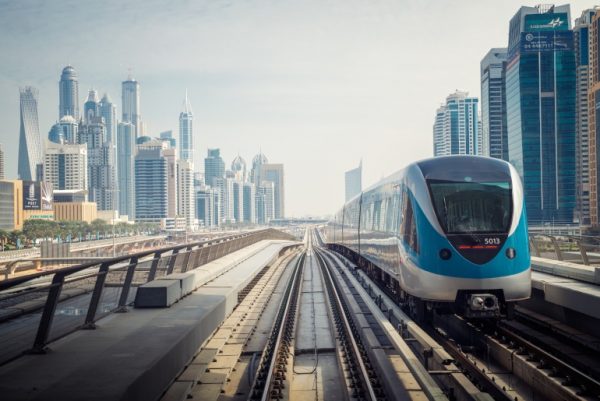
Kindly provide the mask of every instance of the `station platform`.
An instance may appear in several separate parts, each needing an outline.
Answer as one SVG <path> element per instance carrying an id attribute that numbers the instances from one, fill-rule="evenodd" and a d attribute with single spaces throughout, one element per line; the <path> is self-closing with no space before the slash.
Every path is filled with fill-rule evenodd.
<path id="1" fill-rule="evenodd" d="M 80 330 L 51 344 L 48 353 L 41 355 L 26 355 L 0 368 L 0 392 L 2 400 L 154 400 L 159 398 L 171 382 L 190 360 L 199 347 L 232 311 L 237 304 L 240 291 L 266 266 L 274 262 L 285 249 L 298 243 L 290 241 L 264 240 L 202 266 L 202 271 L 210 273 L 210 278 L 193 292 L 168 308 L 154 308 L 130 309 L 128 313 L 112 314 L 98 321 L 96 330 Z"/>
<path id="2" fill-rule="evenodd" d="M 543 295 L 544 301 L 573 310 L 596 319 L 600 319 L 600 267 L 577 264 L 571 262 L 561 261 L 532 257 L 532 289 L 539 290 Z"/>

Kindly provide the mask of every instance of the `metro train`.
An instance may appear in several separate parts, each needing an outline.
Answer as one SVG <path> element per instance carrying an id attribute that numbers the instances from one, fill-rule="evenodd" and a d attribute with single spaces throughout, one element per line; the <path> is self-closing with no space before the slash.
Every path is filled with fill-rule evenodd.
<path id="1" fill-rule="evenodd" d="M 495 318 L 510 314 L 515 301 L 529 299 L 531 291 L 531 277 L 527 222 L 522 185 L 518 174 L 513 166 L 502 160 L 476 156 L 446 156 L 431 158 L 416 162 L 386 178 L 349 200 L 327 225 L 325 235 L 328 247 L 355 259 L 360 267 L 380 283 L 417 318 L 424 319 L 431 315 L 434 310 L 440 313 L 458 313 L 469 318 Z"/>

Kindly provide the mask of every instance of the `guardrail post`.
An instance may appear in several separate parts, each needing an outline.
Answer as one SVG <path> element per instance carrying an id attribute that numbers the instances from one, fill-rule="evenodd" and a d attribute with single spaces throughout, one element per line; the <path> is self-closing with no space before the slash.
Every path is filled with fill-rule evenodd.
<path id="1" fill-rule="evenodd" d="M 201 245 L 194 251 L 194 261 L 192 267 L 193 270 L 199 266 L 200 257 L 203 249 Z"/>
<path id="2" fill-rule="evenodd" d="M 582 240 L 578 240 L 577 242 L 578 242 L 583 263 L 586 265 L 590 265 L 587 253 L 587 250 L 585 249 L 585 245 Z"/>
<path id="3" fill-rule="evenodd" d="M 95 329 L 96 327 L 94 321 L 95 321 L 95 317 L 104 286 L 105 281 L 109 270 L 110 264 L 109 262 L 103 262 L 100 266 L 92 295 L 84 324 L 82 328 L 85 329 Z"/>
<path id="4" fill-rule="evenodd" d="M 207 255 L 206 262 L 207 263 L 211 262 L 213 259 L 211 258 L 211 254 L 213 250 L 214 245 L 207 245 L 208 251 Z"/>
<path id="5" fill-rule="evenodd" d="M 228 242 L 227 240 L 227 245 L 225 253 L 225 255 L 229 255 L 232 251 L 231 248 L 232 250 L 232 244 L 233 240 L 229 240 Z"/>
<path id="6" fill-rule="evenodd" d="M 162 252 L 158 251 L 154 253 L 154 255 L 153 260 L 150 269 L 147 282 L 153 281 L 155 279 L 158 266 L 160 262 L 161 257 L 161 253 Z"/>
<path id="7" fill-rule="evenodd" d="M 536 242 L 534 236 L 530 236 L 530 242 L 533 249 L 537 257 L 540 257 L 540 252 Z"/>
<path id="8" fill-rule="evenodd" d="M 559 261 L 563 261 L 563 257 L 558 242 L 555 237 L 551 236 L 549 236 L 550 239 L 554 247 L 558 262 Z"/>
<path id="9" fill-rule="evenodd" d="M 130 259 L 130 263 L 128 267 L 125 279 L 120 296 L 117 310 L 114 312 L 122 313 L 127 312 L 127 308 L 126 304 L 133 278 L 138 262 L 138 258 L 139 257 L 135 256 Z"/>
<path id="10" fill-rule="evenodd" d="M 170 258 L 169 263 L 166 274 L 167 275 L 173 274 L 172 273 L 174 269 L 177 257 L 179 252 L 179 248 L 177 248 L 172 251 L 171 260 Z"/>
<path id="11" fill-rule="evenodd" d="M 181 267 L 181 272 L 187 272 L 190 259 L 192 251 L 192 246 L 188 246 L 184 258 L 184 260 Z"/>
<path id="12" fill-rule="evenodd" d="M 46 345 L 49 334 L 56 309 L 65 279 L 65 274 L 59 272 L 54 275 L 44 308 L 42 314 L 33 346 L 30 352 L 37 354 L 42 354 L 46 352 Z"/>

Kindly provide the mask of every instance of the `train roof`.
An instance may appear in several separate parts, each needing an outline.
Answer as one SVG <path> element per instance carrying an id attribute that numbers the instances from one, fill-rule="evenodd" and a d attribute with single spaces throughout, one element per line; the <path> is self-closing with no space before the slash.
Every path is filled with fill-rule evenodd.
<path id="1" fill-rule="evenodd" d="M 510 175 L 510 164 L 503 160 L 484 156 L 466 155 L 450 155 L 448 156 L 440 156 L 423 159 L 410 163 L 405 167 L 380 180 L 363 190 L 345 203 L 344 207 L 359 198 L 362 194 L 370 191 L 388 183 L 396 181 L 401 178 L 406 170 L 412 167 L 417 166 L 426 178 L 432 172 L 456 170 L 471 171 L 475 172 L 480 170 L 483 165 L 489 168 L 498 169 L 504 173 Z"/>

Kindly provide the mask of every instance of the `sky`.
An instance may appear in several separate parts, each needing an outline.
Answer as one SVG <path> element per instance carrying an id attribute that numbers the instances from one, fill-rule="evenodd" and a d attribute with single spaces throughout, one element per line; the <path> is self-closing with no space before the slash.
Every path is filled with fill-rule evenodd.
<path id="1" fill-rule="evenodd" d="M 0 140 L 5 153 L 6 178 L 16 178 L 19 129 L 19 87 L 27 85 L 38 87 L 40 132 L 44 139 L 58 117 L 58 83 L 63 66 L 71 63 L 79 75 L 80 110 L 90 88 L 109 94 L 121 114 L 121 83 L 130 73 L 141 85 L 141 116 L 151 137 L 170 129 L 178 136 L 178 118 L 187 89 L 194 113 L 195 169 L 202 171 L 207 148 L 220 148 L 227 167 L 238 153 L 249 163 L 261 149 L 271 163 L 284 163 L 287 216 L 321 216 L 334 213 L 344 203 L 344 172 L 363 162 L 363 188 L 417 160 L 432 156 L 432 128 L 435 112 L 447 95 L 458 89 L 480 96 L 480 61 L 490 48 L 507 46 L 509 20 L 521 5 L 534 6 L 537 2 L 469 0 L 175 0 L 103 0 L 0 0 Z M 571 4 L 571 20 L 595 3 L 574 0 Z"/>

